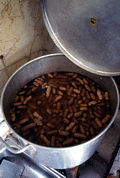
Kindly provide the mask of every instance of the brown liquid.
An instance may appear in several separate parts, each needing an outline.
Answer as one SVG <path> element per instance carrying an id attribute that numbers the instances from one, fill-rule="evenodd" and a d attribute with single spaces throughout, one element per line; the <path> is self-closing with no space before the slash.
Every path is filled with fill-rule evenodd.
<path id="1" fill-rule="evenodd" d="M 86 77 L 79 74 L 75 78 L 75 73 L 61 72 L 54 73 L 51 73 L 50 77 L 46 74 L 39 77 L 37 79 L 40 83 L 35 84 L 36 80 L 35 79 L 31 81 L 25 86 L 21 90 L 18 94 L 19 98 L 16 102 L 14 99 L 13 105 L 11 111 L 15 113 L 16 118 L 14 122 L 12 122 L 13 128 L 23 137 L 28 140 L 41 145 L 48 146 L 52 146 L 51 141 L 53 139 L 55 139 L 53 147 L 69 146 L 81 143 L 86 141 L 90 139 L 99 133 L 106 125 L 109 121 L 102 125 L 101 128 L 98 124 L 98 129 L 95 129 L 91 123 L 91 121 L 94 121 L 97 116 L 101 122 L 106 115 L 110 114 L 109 101 L 106 101 L 104 97 L 104 92 L 99 85 L 90 79 Z M 96 98 L 97 104 L 89 106 L 89 102 L 94 100 L 90 97 L 90 93 L 94 94 Z M 21 96 L 24 98 L 24 100 L 20 106 L 26 106 L 26 109 L 19 109 L 19 107 L 14 105 L 14 103 L 21 102 Z M 104 99 L 100 100 L 99 99 L 96 92 L 92 89 L 94 85 L 95 90 L 100 89 L 101 92 Z M 80 137 L 75 137 L 73 129 L 76 125 L 76 133 L 81 133 Z M 29 129 L 22 129 L 31 123 L 35 123 L 35 125 Z M 46 97 L 47 86 L 51 87 L 49 96 Z M 32 95 L 32 99 L 25 104 L 24 103 L 25 99 Z M 35 112 L 42 117 L 42 120 L 34 116 L 33 112 Z M 66 107 L 68 108 L 68 112 L 66 117 L 64 117 Z M 89 112 L 89 108 L 91 108 L 93 116 L 92 119 Z M 74 113 L 81 112 L 80 116 L 76 117 Z M 68 132 L 68 136 L 61 133 L 62 129 L 64 132 Z M 49 131 L 53 131 L 56 130 L 54 134 L 49 134 Z M 63 96 L 57 102 L 56 98 L 60 96 Z M 21 124 L 20 121 L 27 118 L 26 121 Z M 39 125 L 35 120 L 42 122 L 42 125 Z M 66 145 L 66 141 L 70 139 L 70 144 Z M 44 140 L 44 138 L 40 138 L 44 135 L 46 139 L 47 137 L 47 141 Z M 83 83 L 81 84 L 77 78 L 81 79 Z M 43 90 L 42 88 L 45 82 L 46 84 Z M 26 92 L 21 95 L 22 90 Z M 73 123 L 73 127 L 69 124 L 72 122 Z M 71 126 L 70 131 L 67 127 Z M 103 103 L 103 106 L 100 106 L 100 104 Z M 58 88 L 62 86 L 64 88 Z M 88 84 L 85 82 L 87 80 Z M 89 87 L 87 89 L 86 85 Z M 86 94 L 88 92 L 89 96 Z M 73 98 L 71 101 L 70 103 L 71 98 Z M 70 87 L 72 90 L 71 92 Z M 63 129 L 60 128 L 63 127 Z"/>

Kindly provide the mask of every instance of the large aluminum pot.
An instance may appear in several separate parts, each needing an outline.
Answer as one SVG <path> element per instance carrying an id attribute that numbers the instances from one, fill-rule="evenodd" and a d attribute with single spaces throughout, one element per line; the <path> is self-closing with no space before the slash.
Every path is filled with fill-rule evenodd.
<path id="1" fill-rule="evenodd" d="M 93 155 L 101 141 L 105 133 L 109 128 L 114 121 L 115 118 L 117 114 L 119 105 L 119 94 L 118 89 L 114 80 L 112 77 L 102 77 L 98 75 L 93 74 L 89 72 L 85 71 L 74 64 L 62 54 L 52 54 L 50 55 L 42 56 L 27 63 L 18 69 L 10 78 L 6 84 L 3 90 L 1 101 L 2 101 L 2 109 L 4 116 L 5 120 L 9 126 L 19 139 L 35 147 L 36 151 L 35 155 L 34 153 L 34 158 L 38 160 L 39 162 L 40 163 L 46 166 L 58 169 L 62 169 L 71 168 L 83 163 L 87 160 Z M 110 96 L 111 110 L 111 115 L 112 119 L 105 129 L 95 137 L 88 141 L 79 145 L 75 146 L 60 148 L 54 148 L 42 146 L 27 141 L 15 132 L 12 128 L 10 121 L 10 104 L 12 103 L 13 99 L 22 87 L 28 82 L 38 76 L 46 73 L 53 72 L 56 71 L 66 71 L 77 72 L 86 76 L 92 79 L 98 83 L 102 88 L 108 91 L 109 91 Z"/>

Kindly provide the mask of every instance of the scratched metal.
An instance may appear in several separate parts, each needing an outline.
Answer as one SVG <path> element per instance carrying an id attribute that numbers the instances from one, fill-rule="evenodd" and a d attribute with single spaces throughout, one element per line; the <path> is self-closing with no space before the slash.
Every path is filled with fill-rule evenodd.
<path id="1" fill-rule="evenodd" d="M 90 72 L 102 75 L 116 75 L 120 74 L 120 17 L 120 0 L 106 0 L 103 1 L 99 0 L 73 0 L 75 1 L 67 0 L 42 0 L 41 3 L 42 8 L 44 20 L 49 33 L 55 43 L 64 54 L 73 62 L 80 67 Z M 93 21 L 91 22 L 92 17 Z"/>

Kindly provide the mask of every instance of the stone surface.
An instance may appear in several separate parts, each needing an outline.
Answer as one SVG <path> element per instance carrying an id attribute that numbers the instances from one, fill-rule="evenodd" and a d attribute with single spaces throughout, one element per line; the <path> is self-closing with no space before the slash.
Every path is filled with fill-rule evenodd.
<path id="1" fill-rule="evenodd" d="M 15 70 L 28 61 L 40 56 L 46 54 L 52 53 L 52 49 L 54 52 L 55 45 L 50 36 L 46 28 L 43 20 L 40 2 L 39 0 L 33 1 L 35 0 L 1 0 L 0 7 L 0 57 L 2 54 L 3 58 L 0 58 L 0 95 L 4 85 L 7 80 Z M 2 72 L 2 77 L 1 75 Z M 7 76 L 8 78 L 5 77 Z"/>

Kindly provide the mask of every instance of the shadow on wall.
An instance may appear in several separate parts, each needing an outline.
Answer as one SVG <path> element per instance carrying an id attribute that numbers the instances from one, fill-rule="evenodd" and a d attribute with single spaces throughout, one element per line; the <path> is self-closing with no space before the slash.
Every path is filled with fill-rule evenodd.
<path id="1" fill-rule="evenodd" d="M 1 8 L 0 12 L 1 20 L 1 27 L 0 48 L 0 55 L 3 55 L 3 57 L 0 61 L 0 90 L 13 72 L 22 65 L 28 61 L 35 58 L 48 53 L 54 49 L 55 45 L 50 36 L 46 28 L 43 20 L 40 2 L 39 0 L 33 1 L 35 0 L 25 0 L 17 1 L 13 0 L 9 1 L 5 0 L 1 2 Z"/>
<path id="2" fill-rule="evenodd" d="M 18 1 L 12 0 L 9 2 L 6 1 L 8 0 L 4 0 L 4 6 L 2 2 L 1 18 L 2 16 L 2 27 L 1 31 L 2 35 L 2 39 L 0 39 L 1 43 L 1 53 L 4 57 L 4 65 L 5 67 L 9 66 L 19 60 L 24 58 L 28 58 L 28 60 L 29 60 L 33 59 L 31 54 L 36 54 L 35 58 L 37 55 L 40 51 L 47 51 L 51 50 L 54 46 L 54 44 L 50 37 L 44 24 L 44 23 L 41 10 L 40 1 L 28 0 Z"/>

